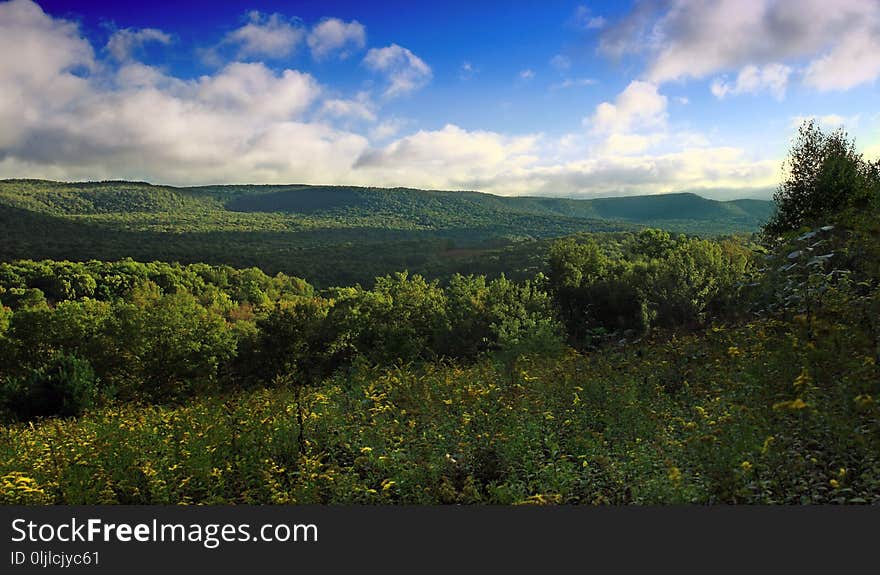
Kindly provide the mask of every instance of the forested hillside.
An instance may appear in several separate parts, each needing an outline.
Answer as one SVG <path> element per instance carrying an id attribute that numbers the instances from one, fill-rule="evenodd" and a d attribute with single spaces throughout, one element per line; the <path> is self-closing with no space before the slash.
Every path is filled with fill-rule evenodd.
<path id="1" fill-rule="evenodd" d="M 65 183 L 30 180 L 0 181 L 0 258 L 66 259 L 73 260 L 132 258 L 139 261 L 156 260 L 258 267 L 268 273 L 283 272 L 303 276 L 321 287 L 372 282 L 374 277 L 405 268 L 429 277 L 448 279 L 454 272 L 475 272 L 497 277 L 501 272 L 523 280 L 541 269 L 536 263 L 546 258 L 546 239 L 581 232 L 626 231 L 646 225 L 707 235 L 754 231 L 769 217 L 770 202 L 717 202 L 689 194 L 596 200 L 575 200 L 544 198 L 507 198 L 471 192 L 437 192 L 417 190 L 315 186 L 223 186 L 175 188 L 130 182 Z"/>
<path id="2" fill-rule="evenodd" d="M 772 216 L 758 237 L 699 238 L 657 229 L 573 235 L 548 241 L 545 270 L 523 280 L 454 274 L 444 283 L 403 271 L 380 275 L 368 286 L 315 287 L 305 278 L 205 263 L 21 260 L 0 265 L 0 503 L 68 503 L 382 503 L 437 504 L 880 503 L 880 163 L 865 161 L 839 131 L 828 135 L 808 122 L 794 145 Z M 82 223 L 65 215 L 63 226 Z"/>

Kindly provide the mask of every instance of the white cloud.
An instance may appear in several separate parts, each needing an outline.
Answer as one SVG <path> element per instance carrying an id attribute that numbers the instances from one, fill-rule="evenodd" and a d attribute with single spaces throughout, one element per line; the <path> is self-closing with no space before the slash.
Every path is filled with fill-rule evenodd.
<path id="1" fill-rule="evenodd" d="M 299 115 L 316 99 L 320 91 L 318 84 L 310 75 L 293 70 L 286 70 L 278 77 L 262 63 L 232 63 L 214 76 L 203 76 L 198 83 L 197 94 L 199 99 L 211 106 L 233 112 L 247 112 L 262 118 L 279 119 L 287 119 Z"/>
<path id="2" fill-rule="evenodd" d="M 505 195 L 536 194 L 558 196 L 597 196 L 657 193 L 696 189 L 729 189 L 765 190 L 775 184 L 779 168 L 778 160 L 765 161 L 753 159 L 737 148 L 703 146 L 705 140 L 682 141 L 688 148 L 651 156 L 642 152 L 665 136 L 622 135 L 605 141 L 584 159 L 583 136 L 568 134 L 557 141 L 549 141 L 539 135 L 511 137 L 493 132 L 465 130 L 452 124 L 440 130 L 418 132 L 395 141 L 382 148 L 371 148 L 363 153 L 356 165 L 357 172 L 375 185 L 393 186 L 403 185 L 441 189 L 474 189 Z M 562 161 L 548 157 L 559 153 L 573 159 Z"/>
<path id="3" fill-rule="evenodd" d="M 128 60 L 118 66 L 103 66 L 74 23 L 50 17 L 29 0 L 13 0 L 0 6 L 0 177 L 45 177 L 57 179 L 135 179 L 173 184 L 302 182 L 332 184 L 391 185 L 480 190 L 506 194 L 591 195 L 650 193 L 714 186 L 736 188 L 773 184 L 780 162 L 749 158 L 739 149 L 710 147 L 708 142 L 665 132 L 666 99 L 652 82 L 633 81 L 614 101 L 600 104 L 590 123 L 595 131 L 570 134 L 554 142 L 539 134 L 511 135 L 451 126 L 405 134 L 406 119 L 383 118 L 366 93 L 347 97 L 322 86 L 311 75 L 295 70 L 274 70 L 259 62 L 232 62 L 217 71 L 195 79 L 175 77 L 155 67 Z M 407 49 L 394 45 L 369 52 L 364 65 L 387 78 L 386 95 L 397 95 L 414 90 L 431 80 L 430 68 Z M 354 122 L 374 140 L 342 127 Z M 651 154 L 660 145 L 674 148 Z M 262 26 L 272 19 L 259 17 Z"/>
<path id="4" fill-rule="evenodd" d="M 852 129 L 856 127 L 860 120 L 860 115 L 844 116 L 837 114 L 828 114 L 824 115 L 814 116 L 802 115 L 796 116 L 791 119 L 790 126 L 793 129 L 797 129 L 806 121 L 811 119 L 816 121 L 822 128 L 829 129 L 845 128 Z"/>
<path id="5" fill-rule="evenodd" d="M 368 122 L 375 122 L 377 118 L 375 107 L 370 100 L 368 93 L 360 93 L 356 99 L 332 99 L 324 101 L 321 110 L 323 114 L 339 118 L 348 118 L 360 120 Z"/>
<path id="6" fill-rule="evenodd" d="M 295 23 L 287 20 L 281 14 L 273 14 L 268 16 L 257 11 L 253 11 L 248 14 L 248 23 L 228 34 L 225 41 L 239 46 L 239 56 L 244 57 L 262 56 L 272 58 L 283 58 L 292 54 L 305 36 L 304 30 Z"/>
<path id="7" fill-rule="evenodd" d="M 421 131 L 396 141 L 383 148 L 366 150 L 356 163 L 358 169 L 370 174 L 371 179 L 386 185 L 413 185 L 437 188 L 453 187 L 459 189 L 474 180 L 491 179 L 515 167 L 524 167 L 534 162 L 536 158 L 530 155 L 534 150 L 536 143 L 536 136 L 507 137 L 493 132 L 481 131 L 468 131 L 454 125 L 446 125 L 443 129 L 434 131 Z"/>
<path id="8" fill-rule="evenodd" d="M 383 95 L 389 98 L 400 96 L 413 92 L 425 86 L 432 78 L 431 68 L 410 50 L 395 44 L 382 48 L 371 48 L 364 59 L 364 64 L 371 70 L 383 74 L 389 83 Z"/>
<path id="9" fill-rule="evenodd" d="M 715 79 L 711 86 L 711 93 L 721 100 L 728 95 L 735 95 L 747 93 L 753 94 L 766 90 L 773 94 L 775 98 L 780 100 L 784 97 L 790 75 L 792 71 L 790 67 L 777 63 L 767 65 L 762 68 L 752 65 L 747 66 L 741 69 L 737 76 L 736 81 L 732 84 L 723 79 Z"/>
<path id="10" fill-rule="evenodd" d="M 688 149 L 661 155 L 616 155 L 609 150 L 586 159 L 548 165 L 515 166 L 491 179 L 465 181 L 466 187 L 482 189 L 505 195 L 527 194 L 579 197 L 661 193 L 686 190 L 714 189 L 765 190 L 777 182 L 779 161 L 764 161 L 749 159 L 740 149 L 720 147 Z"/>
<path id="11" fill-rule="evenodd" d="M 148 42 L 157 42 L 163 44 L 169 44 L 171 41 L 171 36 L 163 31 L 153 28 L 133 29 L 128 28 L 115 31 L 108 41 L 106 48 L 116 60 L 121 62 L 129 60 L 134 52 Z"/>
<path id="12" fill-rule="evenodd" d="M 874 28 L 866 27 L 848 34 L 827 53 L 810 63 L 805 74 L 804 83 L 820 91 L 847 90 L 859 85 L 874 82 L 880 75 L 880 16 L 875 16 Z"/>
<path id="13" fill-rule="evenodd" d="M 519 78 L 523 80 L 530 80 L 534 78 L 535 74 L 533 70 L 529 69 L 524 69 L 519 72 Z"/>
<path id="14" fill-rule="evenodd" d="M 460 80 L 467 80 L 471 79 L 471 78 L 480 71 L 470 62 L 465 60 L 460 67 L 459 76 Z"/>
<path id="15" fill-rule="evenodd" d="M 15 0 L 0 4 L 0 107 L 0 157 L 6 156 L 5 149 L 27 135 L 45 118 L 53 116 L 66 108 L 69 104 L 87 93 L 88 82 L 72 72 L 82 69 L 90 70 L 96 67 L 92 46 L 79 36 L 77 24 L 51 18 L 37 5 L 27 0 Z"/>
<path id="16" fill-rule="evenodd" d="M 165 75 L 156 68 L 137 63 L 126 63 L 115 72 L 95 61 L 92 48 L 73 23 L 47 16 L 36 4 L 23 0 L 0 4 L 0 114 L 0 177 L 127 178 L 173 183 L 303 181 L 334 182 L 350 173 L 352 164 L 367 146 L 367 138 L 337 129 L 323 122 L 306 120 L 306 113 L 320 99 L 321 87 L 310 75 L 290 69 L 275 73 L 260 63 L 232 63 L 215 74 L 188 81 Z"/>
<path id="17" fill-rule="evenodd" d="M 374 141 L 384 141 L 397 135 L 404 127 L 410 123 L 408 120 L 399 118 L 392 118 L 378 122 L 369 132 L 370 138 Z"/>
<path id="18" fill-rule="evenodd" d="M 665 124 L 666 118 L 667 98 L 658 92 L 656 85 L 646 82 L 636 80 L 630 83 L 625 90 L 618 95 L 614 103 L 602 102 L 597 106 L 593 115 L 585 121 L 595 134 L 623 133 L 638 129 L 659 127 Z"/>
<path id="19" fill-rule="evenodd" d="M 605 18 L 600 16 L 594 16 L 591 11 L 587 6 L 581 5 L 576 8 L 574 15 L 572 17 L 572 23 L 575 27 L 587 30 L 594 30 L 603 28 L 607 22 Z"/>
<path id="20" fill-rule="evenodd" d="M 561 54 L 556 54 L 550 61 L 550 65 L 558 70 L 562 71 L 567 70 L 571 67 L 571 61 L 568 57 Z"/>
<path id="21" fill-rule="evenodd" d="M 600 43 L 600 52 L 616 57 L 637 52 L 648 55 L 647 79 L 656 83 L 691 78 L 700 78 L 749 66 L 762 67 L 770 64 L 807 62 L 804 84 L 819 90 L 843 90 L 874 81 L 880 74 L 880 4 L 875 0 L 838 0 L 831 4 L 824 0 L 780 1 L 776 0 L 671 0 L 667 2 L 641 2 L 629 15 L 604 31 Z"/>
<path id="22" fill-rule="evenodd" d="M 592 78 L 567 78 L 558 84 L 551 85 L 551 89 L 564 89 L 589 86 L 597 84 L 597 80 Z"/>
<path id="23" fill-rule="evenodd" d="M 356 20 L 348 22 L 335 18 L 327 18 L 314 26 L 308 37 L 307 41 L 313 57 L 320 60 L 337 53 L 339 58 L 344 59 L 351 55 L 352 51 L 364 49 L 366 42 L 366 28 Z"/>

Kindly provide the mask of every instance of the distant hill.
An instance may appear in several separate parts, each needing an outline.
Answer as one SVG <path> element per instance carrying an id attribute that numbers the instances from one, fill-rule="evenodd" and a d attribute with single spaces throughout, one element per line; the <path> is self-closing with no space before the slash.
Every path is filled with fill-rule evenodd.
<path id="1" fill-rule="evenodd" d="M 320 284 L 362 282 L 397 269 L 432 269 L 439 261 L 474 268 L 474 259 L 484 258 L 489 251 L 516 244 L 584 232 L 627 232 L 646 226 L 693 234 L 714 235 L 756 231 L 771 214 L 772 202 L 757 200 L 714 201 L 689 193 L 584 200 L 542 197 L 504 197 L 483 193 L 333 186 L 285 185 L 230 185 L 187 187 L 158 186 L 143 182 L 116 181 L 69 183 L 38 180 L 1 180 L 0 185 L 0 258 L 115 259 L 202 261 L 292 273 Z"/>

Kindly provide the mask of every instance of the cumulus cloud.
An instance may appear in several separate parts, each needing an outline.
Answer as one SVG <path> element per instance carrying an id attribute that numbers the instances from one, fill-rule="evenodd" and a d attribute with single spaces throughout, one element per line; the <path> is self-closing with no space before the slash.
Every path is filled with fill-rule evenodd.
<path id="1" fill-rule="evenodd" d="M 778 178 L 778 161 L 754 160 L 738 148 L 692 145 L 706 142 L 685 142 L 688 148 L 657 155 L 642 154 L 651 141 L 664 136 L 620 135 L 606 141 L 584 160 L 581 136 L 569 134 L 557 141 L 550 141 L 538 134 L 514 137 L 486 131 L 470 131 L 448 124 L 441 130 L 423 131 L 397 140 L 381 148 L 370 148 L 361 155 L 356 165 L 358 172 L 376 185 L 404 185 L 445 189 L 475 189 L 503 195 L 536 194 L 558 196 L 604 196 L 722 188 L 757 190 L 765 194 Z M 551 150 L 582 157 L 564 161 L 550 160 Z M 617 148 L 607 146 L 609 142 L 617 143 Z"/>
<path id="2" fill-rule="evenodd" d="M 720 99 L 730 95 L 749 93 L 753 94 L 765 90 L 770 91 L 774 97 L 781 100 L 784 96 L 792 69 L 787 66 L 778 64 L 769 64 L 761 68 L 752 65 L 744 67 L 737 76 L 735 82 L 729 83 L 723 79 L 715 79 L 710 88 L 713 95 Z"/>
<path id="3" fill-rule="evenodd" d="M 479 72 L 479 69 L 474 66 L 472 62 L 466 61 L 460 66 L 459 75 L 460 80 L 470 80 L 473 76 Z"/>
<path id="4" fill-rule="evenodd" d="M 294 22 L 289 21 L 279 14 L 266 15 L 257 11 L 253 11 L 248 14 L 248 22 L 243 26 L 231 32 L 226 36 L 225 42 L 239 46 L 239 57 L 251 57 L 262 56 L 272 58 L 281 58 L 289 56 L 294 52 L 305 36 L 304 30 Z"/>
<path id="5" fill-rule="evenodd" d="M 610 26 L 606 26 L 599 39 L 598 49 L 600 53 L 612 58 L 618 59 L 630 54 L 642 52 L 648 49 L 650 31 L 654 20 L 662 6 L 662 2 L 658 0 L 643 0 L 636 3 L 634 9 Z"/>
<path id="6" fill-rule="evenodd" d="M 8 147 L 28 135 L 31 129 L 43 118 L 53 116 L 66 108 L 70 103 L 88 94 L 88 83 L 75 71 L 95 69 L 96 65 L 91 44 L 79 36 L 75 23 L 50 18 L 35 4 L 27 0 L 14 0 L 0 4 L 0 85 L 4 86 L 0 92 L 0 157 L 6 156 Z"/>
<path id="7" fill-rule="evenodd" d="M 807 85 L 820 90 L 843 90 L 875 80 L 880 74 L 880 5 L 876 0 L 839 0 L 831 4 L 823 0 L 778 1 L 770 0 L 670 0 L 666 2 L 641 2 L 630 14 L 604 31 L 600 44 L 600 51 L 615 57 L 633 53 L 645 53 L 648 58 L 646 78 L 656 83 L 689 78 L 701 78 L 721 72 L 804 60 L 808 62 L 804 79 Z"/>
<path id="8" fill-rule="evenodd" d="M 374 141 L 380 141 L 387 140 L 395 136 L 407 125 L 411 123 L 409 120 L 401 118 L 390 118 L 379 122 L 369 131 L 370 138 Z"/>
<path id="9" fill-rule="evenodd" d="M 366 44 L 366 28 L 356 20 L 348 22 L 335 18 L 326 18 L 312 28 L 308 36 L 307 42 L 313 57 L 320 60 L 335 54 L 342 59 L 349 57 L 353 51 L 363 49 Z"/>
<path id="10" fill-rule="evenodd" d="M 253 114 L 258 118 L 271 119 L 288 119 L 299 115 L 314 101 L 320 91 L 318 84 L 310 75 L 293 70 L 285 70 L 279 77 L 261 63 L 232 63 L 215 76 L 204 76 L 198 80 L 196 94 L 199 101 L 215 108 L 233 112 Z"/>
<path id="11" fill-rule="evenodd" d="M 605 18 L 601 16 L 594 16 L 592 12 L 587 6 L 580 5 L 576 8 L 571 20 L 572 24 L 576 27 L 585 30 L 595 30 L 603 28 L 607 22 Z"/>
<path id="12" fill-rule="evenodd" d="M 630 83 L 617 97 L 614 103 L 602 102 L 597 106 L 593 115 L 584 122 L 591 127 L 593 132 L 598 134 L 623 133 L 638 129 L 659 127 L 666 123 L 667 98 L 658 92 L 657 86 L 651 83 L 636 80 Z"/>
<path id="13" fill-rule="evenodd" d="M 347 118 L 369 122 L 375 122 L 377 118 L 375 107 L 370 98 L 368 93 L 364 92 L 358 94 L 357 99 L 330 99 L 324 101 L 321 110 L 323 114 L 339 118 Z"/>
<path id="14" fill-rule="evenodd" d="M 468 182 L 471 186 L 505 194 L 532 194 L 577 197 L 662 193 L 675 191 L 729 188 L 740 190 L 761 190 L 764 194 L 775 182 L 778 175 L 778 161 L 754 161 L 737 148 L 716 147 L 688 149 L 660 155 L 616 155 L 610 152 L 598 154 L 587 159 L 549 165 L 515 167 L 490 179 L 474 179 Z"/>
<path id="15" fill-rule="evenodd" d="M 874 14 L 873 27 L 864 27 L 847 35 L 829 51 L 810 63 L 806 71 L 804 80 L 805 84 L 821 91 L 846 90 L 862 84 L 874 82 L 880 75 L 880 14 Z M 880 7 L 876 11 L 880 13 Z"/>
<path id="16" fill-rule="evenodd" d="M 167 76 L 158 69 L 134 62 L 113 70 L 100 66 L 88 41 L 82 37 L 76 24 L 48 16 L 34 3 L 23 0 L 0 4 L 0 56 L 0 126 L 0 177 L 131 178 L 176 183 L 247 181 L 334 181 L 334 174 L 345 174 L 367 145 L 367 139 L 319 121 L 308 121 L 305 114 L 319 100 L 322 89 L 312 76 L 293 70 L 274 72 L 261 63 L 233 62 L 216 73 L 189 81 Z"/>
<path id="17" fill-rule="evenodd" d="M 163 31 L 153 28 L 133 29 L 128 28 L 115 31 L 108 41 L 106 48 L 116 60 L 123 62 L 130 59 L 135 51 L 147 43 L 154 42 L 168 45 L 171 41 L 171 36 Z"/>
<path id="18" fill-rule="evenodd" d="M 593 78 L 565 78 L 562 82 L 551 85 L 551 89 L 555 90 L 589 86 L 597 84 L 597 80 Z"/>
<path id="19" fill-rule="evenodd" d="M 388 185 L 416 185 L 432 187 L 460 187 L 474 181 L 494 178 L 516 166 L 525 167 L 537 159 L 530 154 L 535 150 L 536 136 L 509 137 L 486 131 L 468 131 L 454 125 L 447 125 L 440 130 L 418 132 L 400 139 L 383 148 L 366 150 L 358 159 L 355 167 L 366 172 L 372 172 L 374 177 Z"/>
<path id="20" fill-rule="evenodd" d="M 847 128 L 851 129 L 857 126 L 860 120 L 860 115 L 844 116 L 837 114 L 827 114 L 815 116 L 801 115 L 792 118 L 790 124 L 790 128 L 796 129 L 802 125 L 807 120 L 814 120 L 823 128 L 828 129 Z"/>
<path id="21" fill-rule="evenodd" d="M 383 95 L 389 98 L 400 96 L 413 92 L 425 86 L 432 79 L 432 70 L 425 62 L 409 50 L 396 44 L 381 48 L 373 48 L 369 50 L 363 62 L 372 71 L 383 74 L 389 83 Z"/>
<path id="22" fill-rule="evenodd" d="M 405 186 L 481 190 L 504 194 L 595 195 L 662 192 L 713 186 L 737 188 L 765 185 L 777 177 L 778 161 L 753 160 L 736 148 L 713 148 L 703 141 L 676 141 L 677 135 L 664 133 L 667 100 L 650 81 L 633 81 L 614 101 L 601 103 L 589 120 L 592 130 L 553 141 L 540 134 L 511 135 L 447 125 L 440 129 L 402 133 L 411 122 L 400 118 L 381 118 L 381 108 L 363 93 L 348 97 L 321 85 L 312 75 L 292 69 L 272 69 L 260 62 L 232 62 L 199 78 L 182 78 L 129 58 L 110 66 L 100 60 L 75 23 L 49 16 L 30 0 L 14 0 L 0 5 L 0 177 L 45 177 L 59 179 L 139 179 L 171 184 L 304 182 L 309 183 Z M 386 96 L 409 93 L 431 80 L 431 69 L 408 49 L 393 45 L 369 51 L 363 65 L 387 79 Z M 678 147 L 653 156 L 647 151 L 660 144 Z M 259 16 L 250 23 L 271 27 L 272 17 Z M 365 136 L 347 127 L 350 123 L 367 132 Z M 279 51 L 258 43 L 263 53 Z"/>
<path id="23" fill-rule="evenodd" d="M 571 67 L 571 62 L 570 58 L 566 56 L 561 54 L 557 54 L 550 59 L 550 65 L 558 70 L 562 71 L 567 70 Z"/>

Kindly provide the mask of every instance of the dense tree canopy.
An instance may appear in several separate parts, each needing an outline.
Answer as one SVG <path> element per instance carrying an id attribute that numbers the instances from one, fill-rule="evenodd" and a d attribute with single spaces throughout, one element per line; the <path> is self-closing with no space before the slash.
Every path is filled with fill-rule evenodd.
<path id="1" fill-rule="evenodd" d="M 803 226 L 829 224 L 841 213 L 856 210 L 876 210 L 880 204 L 880 160 L 873 163 L 865 160 L 842 129 L 829 133 L 824 133 L 815 120 L 808 120 L 801 125 L 786 162 L 786 176 L 774 196 L 776 210 L 764 229 L 765 234 L 772 236 L 799 229 Z"/>

